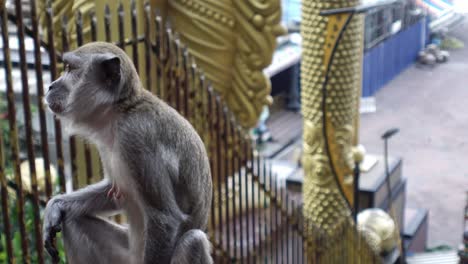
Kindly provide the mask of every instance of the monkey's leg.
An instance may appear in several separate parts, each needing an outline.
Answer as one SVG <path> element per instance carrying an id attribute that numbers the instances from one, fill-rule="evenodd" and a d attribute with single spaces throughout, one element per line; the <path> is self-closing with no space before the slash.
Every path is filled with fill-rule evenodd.
<path id="1" fill-rule="evenodd" d="M 128 230 L 124 227 L 94 216 L 83 216 L 65 221 L 62 225 L 65 250 L 70 264 L 95 263 L 104 263 L 121 264 L 132 263 L 130 258 L 128 238 Z"/>
<path id="2" fill-rule="evenodd" d="M 210 253 L 211 247 L 210 243 L 205 233 L 198 229 L 193 229 L 186 232 L 178 241 L 171 260 L 171 264 L 209 264 L 213 263 Z"/>

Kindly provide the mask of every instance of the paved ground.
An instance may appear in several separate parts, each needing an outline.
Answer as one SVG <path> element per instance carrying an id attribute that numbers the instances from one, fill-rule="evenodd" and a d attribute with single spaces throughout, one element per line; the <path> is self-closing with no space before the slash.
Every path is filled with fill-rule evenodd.
<path id="1" fill-rule="evenodd" d="M 467 47 L 462 50 L 452 52 L 451 62 L 439 66 L 431 70 L 412 67 L 398 77 L 376 95 L 377 105 L 377 113 L 363 115 L 361 119 L 361 142 L 370 153 L 382 153 L 382 145 L 380 136 L 387 128 L 398 127 L 402 130 L 390 143 L 390 153 L 403 156 L 403 175 L 408 178 L 407 205 L 411 207 L 422 207 L 430 209 L 429 246 L 444 244 L 456 247 L 461 241 L 463 212 L 468 184 L 468 22 L 454 31 L 455 35 L 464 41 Z"/>

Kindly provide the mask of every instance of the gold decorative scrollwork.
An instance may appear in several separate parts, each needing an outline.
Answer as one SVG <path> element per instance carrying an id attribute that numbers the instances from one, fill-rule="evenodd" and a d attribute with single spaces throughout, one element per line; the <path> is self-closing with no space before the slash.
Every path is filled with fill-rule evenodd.
<path id="1" fill-rule="evenodd" d="M 204 71 L 208 79 L 213 83 L 213 87 L 222 95 L 237 118 L 244 127 L 251 127 L 255 125 L 264 106 L 271 103 L 269 79 L 264 75 L 263 71 L 271 62 L 276 43 L 276 37 L 285 33 L 284 28 L 280 25 L 281 9 L 279 0 L 235 0 L 203 0 L 199 1 L 189 0 L 176 0 L 169 2 L 168 13 L 175 31 L 179 33 L 183 42 L 187 44 L 189 51 L 196 59 L 198 64 Z"/>

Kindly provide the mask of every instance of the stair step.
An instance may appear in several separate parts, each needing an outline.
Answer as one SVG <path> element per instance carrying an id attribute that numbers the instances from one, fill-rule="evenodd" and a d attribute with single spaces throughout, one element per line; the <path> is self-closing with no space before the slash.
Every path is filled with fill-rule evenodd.
<path id="1" fill-rule="evenodd" d="M 423 252 L 425 250 L 427 241 L 428 221 L 428 210 L 420 208 L 405 208 L 404 217 L 404 233 L 403 231 L 405 250 L 406 248 L 407 253 Z"/>
<path id="2" fill-rule="evenodd" d="M 423 253 L 414 254 L 413 256 L 408 256 L 406 259 L 408 264 L 455 264 L 459 263 L 459 258 L 456 251 L 449 251 L 445 252 L 441 252 Z"/>

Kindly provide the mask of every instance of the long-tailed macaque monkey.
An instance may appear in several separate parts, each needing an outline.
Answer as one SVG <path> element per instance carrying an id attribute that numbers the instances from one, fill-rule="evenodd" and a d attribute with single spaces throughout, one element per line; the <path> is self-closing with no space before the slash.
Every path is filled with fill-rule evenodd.
<path id="1" fill-rule="evenodd" d="M 108 43 L 95 42 L 83 46 L 64 55 L 65 70 L 62 76 L 51 84 L 45 100 L 51 111 L 58 116 L 71 134 L 80 136 L 96 145 L 103 163 L 105 180 L 68 194 L 57 195 L 48 202 L 44 218 L 44 238 L 46 250 L 56 260 L 58 255 L 53 243 L 56 233 L 62 231 L 67 257 L 70 263 L 87 264 L 194 263 L 211 263 L 210 244 L 205 233 L 212 195 L 212 184 L 209 164 L 204 144 L 190 124 L 171 107 L 144 89 L 132 62 L 124 52 L 116 46 Z M 122 209 L 128 220 L 128 226 L 121 226 L 106 220 L 103 216 Z"/>

